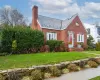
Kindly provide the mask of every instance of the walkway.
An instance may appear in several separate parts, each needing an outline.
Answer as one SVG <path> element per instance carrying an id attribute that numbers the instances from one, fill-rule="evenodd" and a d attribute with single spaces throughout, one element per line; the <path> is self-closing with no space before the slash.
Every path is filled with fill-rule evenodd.
<path id="1" fill-rule="evenodd" d="M 48 80 L 88 80 L 97 76 L 100 76 L 100 66 L 97 68 L 92 68 L 84 70 L 78 72 L 74 72 L 62 75 L 63 76 L 55 78 L 49 79 L 45 79 Z"/>

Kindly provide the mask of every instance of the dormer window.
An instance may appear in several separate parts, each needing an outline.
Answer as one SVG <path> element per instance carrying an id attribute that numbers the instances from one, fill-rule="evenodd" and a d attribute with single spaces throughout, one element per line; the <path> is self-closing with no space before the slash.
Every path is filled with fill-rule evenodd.
<path id="1" fill-rule="evenodd" d="M 79 26 L 79 24 L 80 23 L 76 22 L 76 26 Z"/>

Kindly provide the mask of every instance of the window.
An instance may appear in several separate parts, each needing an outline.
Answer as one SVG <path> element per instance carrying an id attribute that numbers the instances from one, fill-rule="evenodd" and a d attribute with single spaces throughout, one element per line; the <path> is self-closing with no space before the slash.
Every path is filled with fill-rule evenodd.
<path id="1" fill-rule="evenodd" d="M 47 40 L 57 40 L 57 33 L 53 32 L 47 32 L 47 37 L 46 35 Z"/>
<path id="2" fill-rule="evenodd" d="M 100 35 L 100 27 L 97 28 L 98 35 Z"/>
<path id="3" fill-rule="evenodd" d="M 76 22 L 76 26 L 79 26 L 79 24 L 80 23 Z"/>
<path id="4" fill-rule="evenodd" d="M 84 35 L 82 34 L 77 34 L 77 42 L 84 42 Z"/>
<path id="5" fill-rule="evenodd" d="M 87 29 L 87 34 L 90 34 L 90 28 Z"/>
<path id="6" fill-rule="evenodd" d="M 98 42 L 100 42 L 100 39 L 98 39 Z"/>

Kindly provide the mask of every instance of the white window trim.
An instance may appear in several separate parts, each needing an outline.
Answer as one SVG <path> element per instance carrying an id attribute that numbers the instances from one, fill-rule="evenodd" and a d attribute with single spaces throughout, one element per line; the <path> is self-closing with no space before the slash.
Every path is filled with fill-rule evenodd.
<path id="1" fill-rule="evenodd" d="M 84 42 L 84 34 L 77 34 L 77 42 Z"/>
<path id="2" fill-rule="evenodd" d="M 46 35 L 46 39 L 49 40 L 57 40 L 57 33 L 53 32 L 47 32 Z M 49 37 L 50 37 L 50 38 L 49 39 Z"/>

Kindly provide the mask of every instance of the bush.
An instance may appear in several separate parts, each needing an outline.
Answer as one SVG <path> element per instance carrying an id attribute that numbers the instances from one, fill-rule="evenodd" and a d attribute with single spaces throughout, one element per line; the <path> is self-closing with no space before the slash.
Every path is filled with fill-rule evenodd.
<path id="1" fill-rule="evenodd" d="M 9 53 L 13 51 L 22 52 L 24 51 L 29 52 L 30 48 L 34 48 L 35 50 L 39 50 L 42 45 L 43 47 L 44 41 L 44 37 L 43 32 L 37 30 L 33 30 L 29 28 L 21 27 L 13 27 L 15 28 L 9 27 L 11 28 L 7 27 L 9 28 L 4 28 L 2 31 L 2 37 L 1 41 L 2 51 L 5 52 L 9 52 Z"/>
<path id="2" fill-rule="evenodd" d="M 90 67 L 94 68 L 98 67 L 98 64 L 96 62 L 92 61 L 88 61 L 87 63 Z"/>
<path id="3" fill-rule="evenodd" d="M 42 73 L 40 70 L 34 70 L 36 71 L 32 71 L 30 79 L 33 80 L 43 80 Z"/>
<path id="4" fill-rule="evenodd" d="M 96 51 L 100 51 L 100 42 L 99 42 L 97 43 L 96 44 Z"/>
<path id="5" fill-rule="evenodd" d="M 55 66 L 53 66 L 49 68 L 52 75 L 52 76 L 57 77 L 61 75 L 61 71 Z"/>
<path id="6" fill-rule="evenodd" d="M 93 61 L 97 63 L 98 64 L 100 64 L 100 58 L 90 58 L 89 61 Z"/>
<path id="7" fill-rule="evenodd" d="M 87 40 L 88 50 L 95 50 L 95 46 L 93 37 L 90 35 L 89 36 Z"/>
<path id="8" fill-rule="evenodd" d="M 50 50 L 48 45 L 45 45 L 40 48 L 40 52 L 49 52 Z"/>
<path id="9" fill-rule="evenodd" d="M 25 76 L 20 80 L 30 80 L 30 77 L 29 76 Z"/>
<path id="10" fill-rule="evenodd" d="M 63 69 L 62 72 L 64 74 L 69 73 L 69 70 L 67 69 Z"/>
<path id="11" fill-rule="evenodd" d="M 49 73 L 44 73 L 44 78 L 50 78 L 51 76 L 51 74 Z"/>
<path id="12" fill-rule="evenodd" d="M 0 74 L 0 80 L 5 80 L 3 76 Z"/>
<path id="13" fill-rule="evenodd" d="M 75 64 L 69 64 L 67 68 L 71 71 L 79 71 L 80 70 L 78 66 Z"/>
<path id="14" fill-rule="evenodd" d="M 57 51 L 55 52 L 60 51 L 60 47 L 63 43 L 63 41 L 53 40 L 49 40 L 45 43 L 50 47 L 50 51 Z"/>

